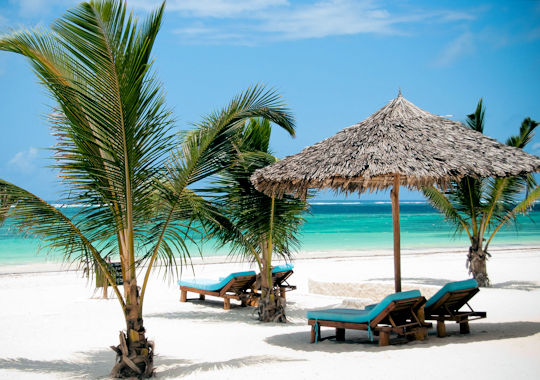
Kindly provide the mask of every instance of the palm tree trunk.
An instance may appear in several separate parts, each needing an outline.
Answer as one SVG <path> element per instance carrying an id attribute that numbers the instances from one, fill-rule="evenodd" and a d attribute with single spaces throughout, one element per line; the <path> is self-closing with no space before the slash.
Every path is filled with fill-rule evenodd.
<path id="1" fill-rule="evenodd" d="M 116 363 L 110 375 L 115 378 L 139 378 L 139 379 L 152 377 L 154 372 L 153 361 L 154 344 L 146 339 L 142 316 L 139 312 L 140 298 L 136 280 L 135 278 L 124 284 L 125 297 L 128 302 L 125 309 L 126 329 L 127 334 L 121 330 L 120 335 L 120 344 L 116 347 L 110 346 L 117 354 Z"/>
<path id="2" fill-rule="evenodd" d="M 480 287 L 489 287 L 490 283 L 489 278 L 487 272 L 487 252 L 484 251 L 482 246 L 479 242 L 479 238 L 473 238 L 471 241 L 471 245 L 469 249 L 469 253 L 467 257 L 467 266 L 469 269 L 469 273 L 472 273 L 473 277 L 478 283 Z"/>
<path id="3" fill-rule="evenodd" d="M 273 285 L 272 280 L 270 264 L 268 246 L 267 242 L 262 242 L 261 246 L 262 248 L 262 266 L 263 270 L 261 272 L 261 297 L 259 301 L 258 312 L 259 320 L 263 322 L 286 322 L 285 307 L 284 299 L 279 296 L 278 291 Z"/>

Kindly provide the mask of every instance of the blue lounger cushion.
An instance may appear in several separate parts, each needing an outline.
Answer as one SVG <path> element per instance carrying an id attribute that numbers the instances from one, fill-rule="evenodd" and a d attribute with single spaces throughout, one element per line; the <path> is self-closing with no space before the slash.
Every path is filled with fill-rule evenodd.
<path id="1" fill-rule="evenodd" d="M 418 290 L 411 290 L 413 291 L 400 292 L 389 295 L 383 299 L 383 300 L 371 309 L 343 309 L 339 308 L 323 310 L 310 311 L 306 314 L 308 319 L 323 320 L 357 323 L 366 323 L 372 320 L 378 315 L 392 302 L 398 300 L 412 298 L 422 296 Z"/>
<path id="2" fill-rule="evenodd" d="M 290 263 L 289 264 L 285 264 L 276 266 L 272 269 L 272 273 L 274 273 L 285 272 L 293 269 L 294 267 L 294 265 Z"/>
<path id="3" fill-rule="evenodd" d="M 429 308 L 443 297 L 447 293 L 453 291 L 463 290 L 477 288 L 479 283 L 474 279 L 467 280 L 448 283 L 446 284 L 425 303 L 425 308 Z"/>
<path id="4" fill-rule="evenodd" d="M 253 271 L 246 271 L 242 272 L 238 272 L 232 273 L 222 279 L 218 281 L 205 279 L 195 279 L 188 281 L 178 281 L 178 284 L 181 286 L 194 288 L 202 290 L 211 291 L 217 291 L 221 289 L 235 277 L 247 276 L 257 274 Z"/>

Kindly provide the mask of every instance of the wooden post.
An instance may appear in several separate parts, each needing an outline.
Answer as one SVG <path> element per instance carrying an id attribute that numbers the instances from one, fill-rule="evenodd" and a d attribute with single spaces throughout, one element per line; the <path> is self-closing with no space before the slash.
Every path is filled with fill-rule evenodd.
<path id="1" fill-rule="evenodd" d="M 399 195 L 400 175 L 395 173 L 394 178 L 393 187 L 391 191 L 392 210 L 393 228 L 394 250 L 394 266 L 395 288 L 395 292 L 401 292 L 401 276 L 400 253 L 400 228 L 399 205 Z"/>
<path id="2" fill-rule="evenodd" d="M 440 338 L 446 337 L 446 331 L 445 324 L 444 320 L 438 320 L 437 323 L 437 336 Z"/>
<path id="3" fill-rule="evenodd" d="M 181 293 L 180 302 L 187 302 L 187 291 L 185 290 L 181 290 Z"/>
<path id="4" fill-rule="evenodd" d="M 224 298 L 224 309 L 226 310 L 230 310 L 230 299 L 228 298 Z"/>
<path id="5" fill-rule="evenodd" d="M 199 296 L 199 300 L 205 300 L 205 295 L 204 294 L 200 294 Z"/>
<path id="6" fill-rule="evenodd" d="M 385 346 L 389 345 L 389 332 L 387 331 L 380 331 L 379 342 L 379 346 Z"/>

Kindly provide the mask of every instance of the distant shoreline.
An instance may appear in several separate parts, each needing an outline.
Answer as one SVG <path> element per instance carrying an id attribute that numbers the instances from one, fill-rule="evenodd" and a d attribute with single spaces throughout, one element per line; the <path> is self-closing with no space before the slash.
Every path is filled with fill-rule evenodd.
<path id="1" fill-rule="evenodd" d="M 311 251 L 301 251 L 294 255 L 292 262 L 309 260 L 358 258 L 379 257 L 392 257 L 394 252 L 390 249 L 375 249 L 373 250 L 363 249 L 359 250 Z M 0 264 L 0 276 L 15 275 L 22 275 L 36 273 L 48 273 L 72 271 L 80 271 L 75 263 L 71 265 L 56 261 L 51 261 L 47 262 L 30 263 L 12 264 Z M 463 254 L 464 258 L 467 251 L 467 247 L 437 247 L 433 248 L 411 249 L 402 249 L 401 256 L 419 256 L 453 254 Z M 192 257 L 191 262 L 192 266 L 211 265 L 229 263 L 237 263 L 240 265 L 248 265 L 246 261 L 234 256 L 221 255 L 217 256 L 208 256 L 201 258 L 200 256 Z M 500 252 L 507 252 L 511 251 L 517 253 L 540 252 L 540 244 L 538 245 L 503 245 L 495 246 L 488 251 L 493 254 Z"/>

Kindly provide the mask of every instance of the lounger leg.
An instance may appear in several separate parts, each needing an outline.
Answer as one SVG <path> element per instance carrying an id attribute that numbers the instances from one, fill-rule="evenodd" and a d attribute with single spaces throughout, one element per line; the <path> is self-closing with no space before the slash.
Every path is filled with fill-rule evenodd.
<path id="1" fill-rule="evenodd" d="M 427 335 L 427 328 L 423 327 L 422 327 L 415 330 L 415 339 L 418 340 L 422 341 L 426 339 Z"/>
<path id="2" fill-rule="evenodd" d="M 470 333 L 469 322 L 467 321 L 465 321 L 460 323 L 460 333 L 463 334 L 468 334 Z"/>
<path id="3" fill-rule="evenodd" d="M 280 297 L 284 299 L 285 302 L 286 300 L 286 289 L 282 287 L 280 287 Z"/>
<path id="4" fill-rule="evenodd" d="M 336 328 L 336 340 L 339 341 L 344 341 L 345 339 L 345 329 L 343 328 Z"/>
<path id="5" fill-rule="evenodd" d="M 315 343 L 316 338 L 317 336 L 319 341 L 320 339 L 320 325 L 318 324 L 314 324 L 313 326 L 312 324 L 311 332 L 310 343 Z"/>
<path id="6" fill-rule="evenodd" d="M 181 293 L 180 302 L 186 302 L 187 300 L 187 291 L 185 290 L 181 290 Z"/>
<path id="7" fill-rule="evenodd" d="M 230 299 L 228 298 L 224 298 L 224 309 L 226 310 L 230 310 Z"/>
<path id="8" fill-rule="evenodd" d="M 199 296 L 199 300 L 205 300 L 205 295 L 204 294 L 200 294 Z"/>
<path id="9" fill-rule="evenodd" d="M 379 340 L 379 346 L 385 346 L 389 345 L 389 335 L 390 335 L 388 331 L 380 331 Z"/>
<path id="10" fill-rule="evenodd" d="M 437 336 L 441 338 L 446 337 L 446 333 L 445 322 L 443 321 L 437 321 Z"/>

